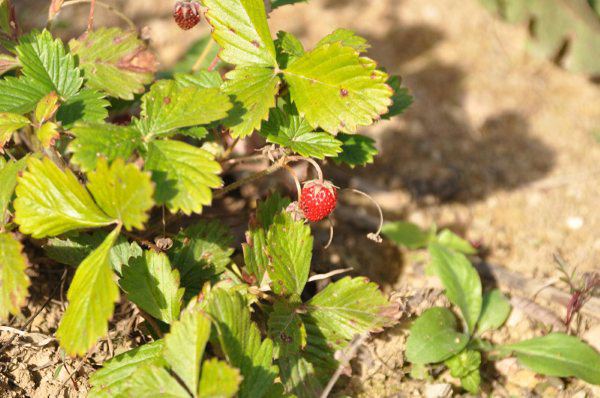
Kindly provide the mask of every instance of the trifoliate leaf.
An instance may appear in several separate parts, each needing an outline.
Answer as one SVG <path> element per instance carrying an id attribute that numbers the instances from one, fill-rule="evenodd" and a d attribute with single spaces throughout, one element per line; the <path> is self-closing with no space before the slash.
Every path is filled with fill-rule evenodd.
<path id="1" fill-rule="evenodd" d="M 142 97 L 142 110 L 139 124 L 140 130 L 144 132 L 147 137 L 155 137 L 169 132 L 175 129 L 204 124 L 224 118 L 231 106 L 228 96 L 222 93 L 218 88 L 203 88 L 196 86 L 183 87 L 173 80 L 162 80 L 154 84 L 148 93 Z"/>
<path id="2" fill-rule="evenodd" d="M 59 97 L 56 92 L 52 91 L 39 101 L 37 105 L 34 113 L 35 119 L 39 125 L 53 117 L 57 110 L 59 106 Z"/>
<path id="3" fill-rule="evenodd" d="M 72 128 L 71 131 L 75 138 L 68 146 L 68 150 L 73 153 L 71 162 L 77 165 L 84 171 L 90 171 L 95 169 L 99 158 L 102 157 L 111 162 L 118 158 L 127 159 L 133 154 L 134 150 L 141 145 L 141 133 L 135 128 L 104 123 L 81 123 Z"/>
<path id="4" fill-rule="evenodd" d="M 514 353 L 521 364 L 535 372 L 550 376 L 561 377 L 577 377 L 591 384 L 600 385 L 600 354 L 593 348 L 576 337 L 561 333 L 550 333 L 548 335 L 497 347 L 501 351 L 505 353 Z"/>
<path id="5" fill-rule="evenodd" d="M 173 263 L 179 271 L 181 280 L 181 285 L 186 288 L 186 296 L 192 296 L 198 294 L 204 282 L 222 273 L 231 262 L 231 256 L 234 251 L 231 247 L 233 243 L 233 238 L 229 230 L 226 226 L 216 221 L 200 221 L 180 232 L 174 240 L 173 246 L 169 253 Z"/>
<path id="6" fill-rule="evenodd" d="M 105 98 L 104 94 L 93 90 L 84 89 L 67 100 L 61 105 L 56 114 L 56 119 L 61 122 L 64 129 L 68 130 L 72 128 L 76 122 L 101 122 L 108 117 L 108 111 L 107 109 L 110 104 Z"/>
<path id="7" fill-rule="evenodd" d="M 22 70 L 24 75 L 42 85 L 46 88 L 46 94 L 55 91 L 63 98 L 68 98 L 76 94 L 79 90 L 83 83 L 80 70 L 75 65 L 75 60 L 72 54 L 66 52 L 62 42 L 58 39 L 54 40 L 50 32 L 45 30 L 41 33 L 35 31 L 25 36 L 21 37 L 16 49 L 17 54 L 20 62 L 23 66 Z"/>
<path id="8" fill-rule="evenodd" d="M 117 397 L 127 389 L 132 375 L 140 366 L 147 365 L 161 365 L 164 361 L 162 357 L 162 353 L 164 348 L 164 340 L 158 340 L 128 351 L 116 356 L 103 364 L 102 368 L 92 374 L 90 378 L 90 383 L 92 387 L 88 394 L 88 398 L 108 398 Z"/>
<path id="9" fill-rule="evenodd" d="M 277 61 L 281 69 L 286 68 L 289 62 L 297 58 L 302 56 L 305 52 L 304 48 L 302 44 L 298 38 L 292 34 L 288 32 L 282 31 L 277 32 L 277 39 L 275 40 L 275 44 L 277 52 Z"/>
<path id="10" fill-rule="evenodd" d="M 214 156 L 207 151 L 182 142 L 164 140 L 162 141 L 154 141 L 149 144 L 145 167 L 152 172 L 156 187 L 156 193 L 155 197 L 158 204 L 166 204 L 170 211 L 174 213 L 180 210 L 187 215 L 201 212 L 203 206 L 210 205 L 212 198 L 211 188 L 217 188 L 222 186 L 222 181 L 218 175 L 221 171 L 221 165 L 214 160 Z"/>
<path id="11" fill-rule="evenodd" d="M 479 334 L 480 334 L 488 330 L 493 330 L 502 326 L 510 314 L 511 310 L 511 305 L 509 300 L 504 296 L 500 290 L 494 289 L 484 294 L 482 300 L 482 308 L 477 328 Z"/>
<path id="12" fill-rule="evenodd" d="M 274 74 L 273 70 L 266 68 L 253 66 L 249 66 L 231 71 L 226 76 L 227 80 L 223 84 L 222 90 L 231 96 L 234 106 L 230 112 L 230 116 L 224 121 L 225 125 L 231 129 L 233 136 L 242 138 L 251 134 L 254 130 L 259 128 L 262 121 L 266 119 L 269 113 L 269 109 L 275 107 L 275 94 L 277 93 L 280 80 L 278 76 Z"/>
<path id="13" fill-rule="evenodd" d="M 477 253 L 477 250 L 466 240 L 457 235 L 448 229 L 444 229 L 438 234 L 437 238 L 437 242 L 441 245 L 448 249 L 456 251 L 468 255 Z"/>
<path id="14" fill-rule="evenodd" d="M 77 266 L 95 249 L 102 244 L 108 233 L 99 229 L 90 234 L 83 233 L 65 238 L 53 238 L 49 239 L 44 247 L 46 255 L 59 263 L 73 266 Z M 113 270 L 121 275 L 121 267 L 129 262 L 130 258 L 142 256 L 142 250 L 136 242 L 130 243 L 123 236 L 119 236 L 112 248 L 110 254 L 110 260 Z"/>
<path id="15" fill-rule="evenodd" d="M 342 143 L 329 134 L 322 132 L 315 132 L 305 119 L 299 116 L 294 106 L 288 106 L 283 109 L 275 108 L 270 111 L 269 120 L 262 123 L 261 134 L 266 137 L 268 142 L 277 144 L 289 148 L 293 151 L 303 156 L 324 159 L 326 156 L 331 157 L 336 157 L 338 153 L 342 151 L 341 147 Z"/>
<path id="16" fill-rule="evenodd" d="M 395 222 L 385 223 L 382 228 L 382 233 L 388 238 L 397 244 L 413 250 L 427 247 L 428 244 L 435 239 L 435 230 L 425 230 L 412 223 L 399 221 Z"/>
<path id="17" fill-rule="evenodd" d="M 286 301 L 277 301 L 273 307 L 273 311 L 269 314 L 268 325 L 269 335 L 273 342 L 279 358 L 283 358 L 300 352 L 306 344 L 307 337 L 305 327 L 301 319 L 294 306 Z"/>
<path id="18" fill-rule="evenodd" d="M 13 133 L 21 128 L 29 125 L 30 121 L 25 117 L 15 113 L 2 112 L 0 115 L 0 152 L 2 152 L 3 148 L 7 142 L 11 139 Z"/>
<path id="19" fill-rule="evenodd" d="M 213 28 L 212 37 L 222 48 L 219 56 L 223 61 L 240 66 L 258 65 L 275 67 L 277 64 L 274 44 L 270 33 L 264 4 L 264 0 L 201 0 L 208 9 L 206 17 Z"/>
<path id="20" fill-rule="evenodd" d="M 47 88 L 44 84 L 34 80 L 35 79 L 23 76 L 19 78 L 8 76 L 0 81 L 0 112 L 12 112 L 20 114 L 28 113 L 34 109 L 39 100 L 45 96 L 48 92 Z"/>
<path id="21" fill-rule="evenodd" d="M 289 355 L 279 359 L 278 363 L 280 370 L 280 376 L 287 392 L 298 398 L 309 398 L 320 397 L 323 389 L 323 387 L 318 378 L 315 370 L 312 364 L 304 358 L 299 355 Z"/>
<path id="22" fill-rule="evenodd" d="M 431 269 L 440 279 L 445 289 L 445 294 L 452 303 L 460 308 L 463 317 L 468 327 L 468 332 L 471 333 L 474 329 L 481 312 L 482 304 L 482 292 L 481 281 L 475 269 L 464 255 L 447 249 L 439 244 L 434 242 L 429 244 L 429 251 L 431 255 Z"/>
<path id="23" fill-rule="evenodd" d="M 401 82 L 402 84 L 401 78 L 397 76 L 390 76 L 387 83 L 392 89 L 394 93 L 392 97 L 392 105 L 389 110 L 386 114 L 382 116 L 382 119 L 389 119 L 395 116 L 402 114 L 413 102 L 413 98 L 410 94 L 407 88 L 401 86 Z"/>
<path id="24" fill-rule="evenodd" d="M 179 317 L 183 289 L 179 288 L 179 272 L 173 269 L 166 254 L 148 251 L 142 256 L 131 259 L 128 264 L 122 267 L 122 277 L 119 282 L 120 286 L 127 294 L 129 299 L 150 315 L 166 323 L 171 323 Z"/>
<path id="25" fill-rule="evenodd" d="M 445 360 L 461 352 L 466 346 L 469 339 L 467 335 L 458 332 L 456 318 L 450 310 L 440 307 L 435 307 L 426 310 L 411 326 L 410 333 L 406 346 L 406 357 L 411 363 L 420 364 L 437 363 Z"/>
<path id="26" fill-rule="evenodd" d="M 185 74 L 181 73 L 175 74 L 174 79 L 180 86 L 185 87 L 190 87 L 195 86 L 203 88 L 220 88 L 223 82 L 221 75 L 218 71 L 209 71 L 204 69 L 199 71 L 195 73 Z"/>
<path id="27" fill-rule="evenodd" d="M 215 358 L 211 358 L 203 362 L 202 367 L 202 372 L 198 392 L 199 398 L 233 398 L 238 391 L 242 378 L 238 369 L 232 367 L 226 363 Z"/>
<path id="28" fill-rule="evenodd" d="M 154 205 L 153 199 L 154 187 L 149 173 L 143 172 L 133 164 L 126 164 L 120 157 L 109 166 L 106 158 L 100 158 L 95 171 L 88 174 L 88 182 L 87 186 L 99 207 L 109 216 L 122 223 L 127 230 L 135 229 L 142 229 L 149 216 L 148 212 Z"/>
<path id="29" fill-rule="evenodd" d="M 42 144 L 43 148 L 49 148 L 54 146 L 55 141 L 59 138 L 60 134 L 58 129 L 58 125 L 52 122 L 46 122 L 37 129 L 36 130 L 36 135 Z"/>
<path id="30" fill-rule="evenodd" d="M 294 294 L 301 295 L 308 278 L 312 256 L 313 240 L 309 226 L 302 221 L 294 221 L 290 213 L 283 212 L 276 216 L 267 234 L 267 249 L 270 262 L 268 269 L 269 276 L 273 281 L 273 291 L 278 294 L 287 295 Z"/>
<path id="31" fill-rule="evenodd" d="M 26 168 L 26 157 L 18 161 L 10 161 L 0 168 L 0 187 L 3 187 L 0 191 L 0 226 L 3 226 L 5 221 L 5 215 L 12 198 L 17 181 L 17 177 L 20 172 Z"/>
<path id="32" fill-rule="evenodd" d="M 192 307 L 183 312 L 180 320 L 173 323 L 170 332 L 165 337 L 165 346 L 164 357 L 171 369 L 175 372 L 188 388 L 188 390 L 193 392 L 198 391 L 200 367 L 206 344 L 210 336 L 211 326 L 211 322 L 207 316 L 196 307 Z"/>
<path id="33" fill-rule="evenodd" d="M 120 232 L 119 226 L 112 233 L 108 235 L 104 242 L 85 259 L 78 268 L 72 281 L 67 294 L 69 304 L 56 332 L 56 336 L 64 350 L 70 355 L 84 355 L 96 342 L 100 338 L 106 335 L 108 328 L 108 321 L 112 317 L 115 303 L 119 297 L 119 291 L 110 262 L 110 251 Z"/>
<path id="34" fill-rule="evenodd" d="M 190 394 L 186 390 L 165 368 L 153 365 L 142 365 L 131 376 L 131 382 L 125 396 L 130 397 L 159 398 L 190 398 Z"/>
<path id="35" fill-rule="evenodd" d="M 251 321 L 249 309 L 245 298 L 238 292 L 218 288 L 211 292 L 207 310 L 214 320 L 218 333 L 218 337 L 221 348 L 230 364 L 239 369 L 243 377 L 239 394 L 240 398 L 261 398 L 267 393 L 276 376 L 276 369 L 272 364 L 273 342 L 269 339 L 261 340 L 260 332 L 257 326 Z"/>
<path id="36" fill-rule="evenodd" d="M 364 278 L 354 278 L 347 277 L 330 284 L 306 303 L 306 316 L 302 315 L 303 319 L 308 320 L 316 325 L 324 337 L 330 342 L 334 342 L 334 346 L 341 348 L 356 335 L 371 331 L 376 331 L 391 323 L 397 312 L 378 288 L 378 286 Z"/>
<path id="37" fill-rule="evenodd" d="M 370 46 L 365 38 L 359 36 L 354 32 L 352 30 L 340 28 L 326 36 L 317 43 L 317 47 L 323 45 L 335 43 L 339 43 L 345 46 L 353 48 L 359 52 L 366 52 Z"/>
<path id="38" fill-rule="evenodd" d="M 20 315 L 20 308 L 25 305 L 30 281 L 25 271 L 28 265 L 27 257 L 23 254 L 21 243 L 10 233 L 0 233 L 0 320 L 6 320 L 9 313 L 16 315 Z"/>
<path id="39" fill-rule="evenodd" d="M 20 225 L 20 231 L 35 238 L 39 238 L 58 235 L 72 230 L 109 225 L 115 221 L 99 209 L 88 192 L 79 182 L 73 173 L 68 169 L 62 172 L 48 157 L 41 160 L 32 157 L 27 160 L 28 169 L 18 178 L 18 184 L 16 188 L 16 198 L 14 202 L 15 214 L 15 222 Z"/>
<path id="40" fill-rule="evenodd" d="M 143 92 L 145 84 L 150 83 L 156 70 L 156 61 L 154 56 L 146 47 L 143 41 L 136 37 L 136 32 L 125 32 L 118 28 L 101 28 L 87 33 L 83 38 L 71 40 L 69 44 L 71 51 L 78 56 L 80 65 L 87 80 L 87 87 L 105 92 L 111 96 L 129 100 L 134 99 L 134 94 Z"/>
<path id="41" fill-rule="evenodd" d="M 391 98 L 393 93 L 390 87 L 385 84 L 388 75 L 376 69 L 376 64 L 368 58 L 360 57 L 357 51 L 350 47 L 346 47 L 339 43 L 321 45 L 292 62 L 283 72 L 289 86 L 291 97 L 297 106 L 299 111 L 313 127 L 321 127 L 326 131 L 334 134 L 338 132 L 355 133 L 358 127 L 370 125 L 389 109 L 392 103 Z"/>

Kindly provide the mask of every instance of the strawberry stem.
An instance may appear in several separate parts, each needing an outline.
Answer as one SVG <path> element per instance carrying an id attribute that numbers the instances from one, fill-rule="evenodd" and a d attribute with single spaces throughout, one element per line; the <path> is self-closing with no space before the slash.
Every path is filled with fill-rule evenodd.
<path id="1" fill-rule="evenodd" d="M 382 243 L 382 239 L 380 235 L 383 225 L 384 220 L 383 218 L 383 214 L 382 210 L 380 206 L 371 196 L 364 192 L 353 188 L 346 188 L 346 189 L 359 194 L 369 199 L 376 207 L 379 213 L 380 222 L 379 223 L 379 227 L 377 231 L 373 233 L 370 233 L 367 235 L 368 239 L 372 240 L 378 243 Z"/>

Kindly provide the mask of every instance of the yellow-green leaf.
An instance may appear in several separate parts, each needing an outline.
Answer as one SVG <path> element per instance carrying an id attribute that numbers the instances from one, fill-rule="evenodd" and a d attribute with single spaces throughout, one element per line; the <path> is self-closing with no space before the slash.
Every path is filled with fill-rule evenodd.
<path id="1" fill-rule="evenodd" d="M 30 121 L 25 117 L 15 113 L 1 112 L 0 115 L 0 151 L 1 153 L 4 146 L 10 139 L 15 131 L 30 124 Z"/>
<path id="2" fill-rule="evenodd" d="M 10 312 L 14 315 L 20 315 L 20 308 L 25 305 L 25 301 L 27 296 L 30 283 L 29 277 L 25 273 L 28 264 L 26 256 L 22 252 L 22 245 L 12 234 L 6 233 L 0 233 L 0 320 L 5 320 Z"/>
<path id="3" fill-rule="evenodd" d="M 203 362 L 202 371 L 198 393 L 198 398 L 231 398 L 235 396 L 238 391 L 242 378 L 238 369 L 232 367 L 225 362 L 220 361 L 216 358 L 212 358 Z"/>
<path id="4" fill-rule="evenodd" d="M 36 238 L 58 235 L 72 230 L 109 225 L 114 222 L 112 218 L 102 212 L 94 202 L 89 193 L 70 170 L 62 171 L 48 157 L 41 160 L 32 157 L 28 159 L 27 164 L 28 168 L 18 179 L 14 204 L 15 212 L 15 221 L 20 227 L 20 231 L 25 234 L 29 234 Z"/>
<path id="5" fill-rule="evenodd" d="M 148 212 L 153 206 L 154 185 L 151 180 L 150 174 L 142 171 L 134 164 L 126 164 L 120 157 L 109 166 L 106 158 L 100 158 L 95 171 L 88 174 L 88 182 L 87 186 L 99 207 L 110 217 L 121 222 L 128 231 L 133 228 L 142 229 L 149 216 Z"/>
<path id="6" fill-rule="evenodd" d="M 119 291 L 110 262 L 110 251 L 120 232 L 119 226 L 112 233 L 108 235 L 101 245 L 90 254 L 78 267 L 67 294 L 69 304 L 56 332 L 56 336 L 62 346 L 69 355 L 83 355 L 96 343 L 98 339 L 106 335 L 108 330 L 108 321 L 113 316 L 114 304 L 119 299 Z"/>
<path id="7" fill-rule="evenodd" d="M 60 135 L 57 124 L 50 122 L 46 122 L 36 130 L 36 135 L 42 144 L 43 148 L 49 148 L 53 146 L 55 142 L 59 137 Z"/>

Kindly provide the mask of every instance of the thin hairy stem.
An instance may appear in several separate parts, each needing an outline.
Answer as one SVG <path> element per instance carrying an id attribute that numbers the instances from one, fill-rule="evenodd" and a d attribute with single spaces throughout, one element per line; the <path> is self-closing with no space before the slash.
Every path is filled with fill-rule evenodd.
<path id="1" fill-rule="evenodd" d="M 63 8 L 66 7 L 79 4 L 85 4 L 94 3 L 94 5 L 98 5 L 104 8 L 113 13 L 119 17 L 128 24 L 129 28 L 134 31 L 136 30 L 136 26 L 134 22 L 128 17 L 123 13 L 111 5 L 105 3 L 99 0 L 70 0 L 65 2 L 62 6 Z"/>
<path id="2" fill-rule="evenodd" d="M 375 233 L 370 233 L 366 236 L 370 239 L 378 243 L 381 243 L 382 239 L 380 235 L 383 225 L 384 220 L 383 218 L 383 214 L 382 210 L 380 206 L 371 196 L 364 192 L 353 188 L 347 188 L 347 190 L 357 193 L 369 199 L 376 207 L 378 211 L 379 215 L 379 227 Z"/>
<path id="3" fill-rule="evenodd" d="M 191 71 L 193 72 L 197 72 L 216 43 L 211 38 L 201 53 L 192 67 Z"/>

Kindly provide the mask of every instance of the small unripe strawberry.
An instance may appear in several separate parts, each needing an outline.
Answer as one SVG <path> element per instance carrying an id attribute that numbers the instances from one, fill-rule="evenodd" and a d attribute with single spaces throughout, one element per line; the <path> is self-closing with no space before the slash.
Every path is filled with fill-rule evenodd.
<path id="1" fill-rule="evenodd" d="M 328 216 L 335 208 L 337 203 L 337 189 L 331 182 L 327 181 L 312 180 L 304 184 L 301 192 L 300 207 L 306 219 L 312 222 L 316 222 L 321 220 Z"/>
<path id="2" fill-rule="evenodd" d="M 192 28 L 198 24 L 200 20 L 200 5 L 195 1 L 178 1 L 175 5 L 173 15 L 175 21 L 181 29 L 188 30 Z"/>

